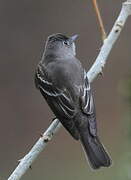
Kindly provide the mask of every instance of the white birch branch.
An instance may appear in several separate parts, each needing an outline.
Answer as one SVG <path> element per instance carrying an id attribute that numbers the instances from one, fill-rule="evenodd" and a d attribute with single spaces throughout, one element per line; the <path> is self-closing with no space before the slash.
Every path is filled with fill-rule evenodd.
<path id="1" fill-rule="evenodd" d="M 129 15 L 131 15 L 131 0 L 126 0 L 128 1 L 124 2 L 122 8 L 118 17 L 111 31 L 108 36 L 104 41 L 104 42 L 103 46 L 102 46 L 99 54 L 95 62 L 87 74 L 90 82 L 92 82 L 96 77 L 99 73 L 102 73 L 102 68 L 103 70 L 104 66 L 108 59 L 107 59 L 112 48 L 114 44 L 118 38 L 120 34 L 121 30 L 122 30 Z"/>
<path id="2" fill-rule="evenodd" d="M 102 73 L 102 70 L 104 66 L 107 61 L 108 56 L 114 44 L 118 38 L 122 29 L 123 29 L 125 23 L 129 15 L 131 15 L 131 0 L 127 0 L 127 1 L 123 3 L 122 8 L 118 17 L 111 31 L 108 36 L 105 40 L 103 45 L 97 58 L 95 62 L 87 74 L 90 82 L 92 82 L 98 75 L 98 74 Z M 19 164 L 12 174 L 10 176 L 8 179 L 9 180 L 19 180 L 26 172 L 29 168 L 33 162 L 45 147 L 47 145 L 48 141 L 52 139 L 53 135 L 58 131 L 61 126 L 61 124 L 57 118 L 56 120 L 54 120 L 46 131 L 39 139 L 33 147 L 28 154 L 26 154 L 24 158 L 21 159 Z"/>

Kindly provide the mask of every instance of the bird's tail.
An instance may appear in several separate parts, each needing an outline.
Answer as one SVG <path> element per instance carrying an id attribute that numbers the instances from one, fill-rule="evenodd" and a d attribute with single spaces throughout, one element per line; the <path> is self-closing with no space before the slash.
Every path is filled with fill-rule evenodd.
<path id="1" fill-rule="evenodd" d="M 111 159 L 103 146 L 99 140 L 98 137 L 94 137 L 88 132 L 80 132 L 80 136 L 82 144 L 84 148 L 85 152 L 90 164 L 93 169 L 98 169 L 103 166 L 103 167 L 107 167 L 111 165 Z"/>

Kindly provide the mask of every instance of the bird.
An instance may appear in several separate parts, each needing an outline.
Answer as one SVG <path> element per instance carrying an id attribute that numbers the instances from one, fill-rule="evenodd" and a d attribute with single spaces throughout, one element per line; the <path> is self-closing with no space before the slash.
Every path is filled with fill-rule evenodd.
<path id="1" fill-rule="evenodd" d="M 100 141 L 97 130 L 96 113 L 94 100 L 92 90 L 88 79 L 86 70 L 83 67 L 81 63 L 76 56 L 76 47 L 75 42 L 78 37 L 78 34 L 69 37 L 61 33 L 57 33 L 49 36 L 46 41 L 45 48 L 42 57 L 35 70 L 35 87 L 39 90 L 56 117 L 62 124 L 72 137 L 76 140 L 80 140 L 86 155 L 86 157 L 92 169 L 98 169 L 102 167 L 108 167 L 113 163 L 107 151 L 104 146 Z"/>

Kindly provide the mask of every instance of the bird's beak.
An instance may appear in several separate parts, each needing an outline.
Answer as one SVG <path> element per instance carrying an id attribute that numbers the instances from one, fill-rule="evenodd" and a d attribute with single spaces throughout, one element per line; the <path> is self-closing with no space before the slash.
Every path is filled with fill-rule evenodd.
<path id="1" fill-rule="evenodd" d="M 78 34 L 74 35 L 69 38 L 70 40 L 70 41 L 74 42 L 78 37 Z"/>

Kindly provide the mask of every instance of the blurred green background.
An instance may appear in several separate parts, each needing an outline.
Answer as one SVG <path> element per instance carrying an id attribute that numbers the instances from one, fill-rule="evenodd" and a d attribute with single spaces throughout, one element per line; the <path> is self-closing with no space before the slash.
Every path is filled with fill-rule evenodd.
<path id="1" fill-rule="evenodd" d="M 0 93 L 0 145 L 0 180 L 8 179 L 7 178 L 17 165 L 19 160 L 26 154 L 37 140 L 41 134 L 49 125 L 53 115 L 40 93 L 35 88 L 33 79 L 35 68 L 41 57 L 47 36 L 53 33 L 61 32 L 68 35 L 79 34 L 79 38 L 77 42 L 77 56 L 88 70 L 94 61 L 100 49 L 102 43 L 96 17 L 90 0 L 54 0 L 56 1 L 48 0 L 0 0 Z M 113 159 L 113 166 L 110 168 L 106 168 L 96 171 L 91 171 L 85 159 L 83 151 L 80 144 L 71 138 L 69 134 L 62 128 L 48 145 L 45 150 L 32 165 L 32 170 L 30 170 L 23 176 L 22 180 L 39 180 L 43 179 L 72 180 L 83 180 L 87 179 L 92 180 L 98 180 L 113 179 L 126 180 L 131 179 L 131 120 L 131 82 L 130 73 L 131 69 L 130 65 L 131 55 L 131 17 L 126 24 L 119 39 L 113 49 L 109 57 L 109 60 L 104 70 L 104 77 L 98 77 L 92 85 L 95 96 L 99 133 L 104 144 L 107 148 Z M 109 32 L 121 8 L 122 0 L 112 0 L 108 1 L 98 0 L 101 10 L 107 32 Z"/>

